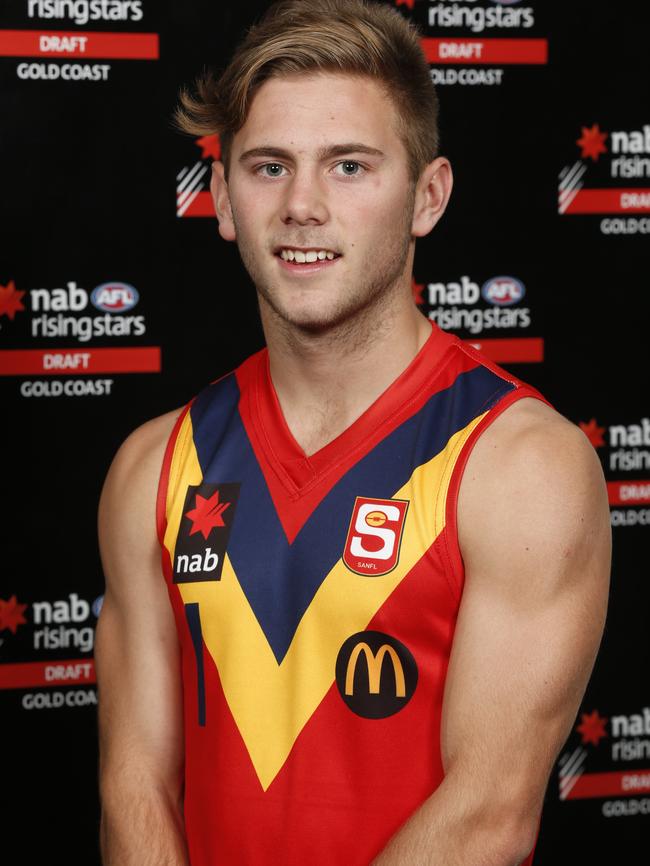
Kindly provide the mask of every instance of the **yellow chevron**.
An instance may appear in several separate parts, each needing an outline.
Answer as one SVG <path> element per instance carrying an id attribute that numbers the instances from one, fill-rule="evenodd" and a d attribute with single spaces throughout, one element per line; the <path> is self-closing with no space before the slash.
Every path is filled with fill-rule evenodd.
<path id="1" fill-rule="evenodd" d="M 379 578 L 353 574 L 340 559 L 321 584 L 299 624 L 284 659 L 279 665 L 238 581 L 230 561 L 226 555 L 220 581 L 178 584 L 184 604 L 199 602 L 204 641 L 218 669 L 225 697 L 244 741 L 263 789 L 267 789 L 285 762 L 298 735 L 334 682 L 335 662 L 341 645 L 351 634 L 364 630 L 372 618 L 444 528 L 446 496 L 451 474 L 461 447 L 484 415 L 479 416 L 451 437 L 442 452 L 415 470 L 407 483 L 393 497 L 410 501 L 397 568 Z M 186 485 L 201 483 L 202 477 L 191 434 L 189 415 L 179 433 L 173 464 L 178 460 L 178 470 L 170 475 L 169 522 L 165 543 L 172 555 L 184 503 Z"/>

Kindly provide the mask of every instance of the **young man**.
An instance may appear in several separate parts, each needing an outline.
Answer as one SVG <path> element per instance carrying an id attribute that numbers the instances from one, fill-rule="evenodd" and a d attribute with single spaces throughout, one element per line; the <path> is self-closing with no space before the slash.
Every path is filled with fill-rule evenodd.
<path id="1" fill-rule="evenodd" d="M 610 552 L 607 499 L 599 463 L 585 436 L 533 390 L 421 316 L 410 289 L 415 239 L 430 232 L 444 212 L 453 185 L 449 161 L 437 155 L 436 98 L 415 32 L 391 8 L 352 0 L 290 0 L 279 5 L 246 38 L 217 87 L 204 81 L 198 101 L 185 97 L 184 126 L 196 132 L 219 131 L 225 157 L 214 165 L 212 188 L 221 237 L 236 242 L 257 288 L 267 348 L 203 391 L 189 407 L 146 423 L 126 441 L 109 472 L 100 509 L 101 544 L 108 584 L 97 635 L 101 738 L 102 846 L 106 866 L 222 866 L 226 864 L 338 866 L 510 866 L 531 862 L 545 788 L 554 760 L 571 728 L 594 661 L 605 616 Z"/>

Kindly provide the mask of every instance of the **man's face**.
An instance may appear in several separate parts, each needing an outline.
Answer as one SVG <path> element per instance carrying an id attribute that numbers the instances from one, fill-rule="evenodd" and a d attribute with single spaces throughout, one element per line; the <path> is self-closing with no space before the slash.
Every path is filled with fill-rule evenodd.
<path id="1" fill-rule="evenodd" d="M 219 220 L 222 236 L 237 240 L 242 259 L 261 296 L 261 302 L 284 321 L 303 329 L 320 330 L 341 324 L 386 295 L 396 284 L 409 286 L 413 184 L 409 177 L 406 150 L 396 131 L 397 120 L 394 105 L 374 80 L 341 74 L 320 74 L 276 78 L 266 81 L 254 97 L 246 123 L 233 139 L 227 189 L 233 218 Z"/>

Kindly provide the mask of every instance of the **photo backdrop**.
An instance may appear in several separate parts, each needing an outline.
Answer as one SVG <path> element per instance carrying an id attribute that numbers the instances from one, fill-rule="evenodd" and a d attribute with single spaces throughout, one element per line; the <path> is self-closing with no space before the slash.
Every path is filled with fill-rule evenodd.
<path id="1" fill-rule="evenodd" d="M 120 441 L 144 420 L 183 404 L 208 382 L 230 370 L 263 344 L 254 291 L 233 246 L 220 240 L 207 189 L 211 161 L 220 154 L 216 137 L 194 140 L 175 131 L 170 120 L 178 89 L 207 65 L 222 66 L 244 31 L 269 5 L 261 0 L 230 3 L 195 0 L 4 0 L 0 14 L 1 135 L 3 228 L 0 243 L 0 382 L 4 500 L 0 589 L 0 710 L 2 717 L 4 817 L 24 861 L 98 864 L 96 698 L 92 643 L 104 586 L 96 539 L 96 508 L 103 478 Z M 429 237 L 418 242 L 413 293 L 424 313 L 542 391 L 561 413 L 583 428 L 601 459 L 608 483 L 614 542 L 610 611 L 599 659 L 574 726 L 550 778 L 535 864 L 568 866 L 577 860 L 595 866 L 629 861 L 647 845 L 650 805 L 650 720 L 647 550 L 650 515 L 650 408 L 648 404 L 648 237 L 650 233 L 649 13 L 645 5 L 578 1 L 556 4 L 518 0 L 395 0 L 401 14 L 418 22 L 441 102 L 442 150 L 454 167 L 455 187 L 447 214 Z"/>

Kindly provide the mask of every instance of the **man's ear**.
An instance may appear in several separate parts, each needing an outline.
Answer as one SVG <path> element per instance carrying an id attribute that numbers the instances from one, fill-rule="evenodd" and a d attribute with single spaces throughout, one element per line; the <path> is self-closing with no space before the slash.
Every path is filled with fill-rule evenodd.
<path id="1" fill-rule="evenodd" d="M 236 241 L 236 234 L 231 205 L 227 180 L 226 181 L 224 166 L 222 162 L 217 160 L 212 163 L 212 173 L 210 185 L 210 190 L 212 197 L 219 226 L 219 232 L 223 239 L 229 241 Z"/>
<path id="2" fill-rule="evenodd" d="M 450 162 L 444 157 L 438 157 L 424 168 L 416 185 L 412 229 L 412 235 L 416 237 L 423 237 L 431 231 L 441 217 L 445 210 L 450 196 L 453 184 L 453 176 Z"/>

